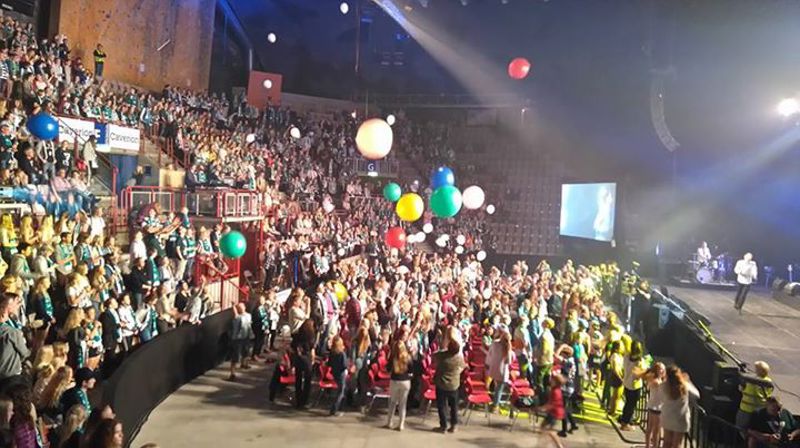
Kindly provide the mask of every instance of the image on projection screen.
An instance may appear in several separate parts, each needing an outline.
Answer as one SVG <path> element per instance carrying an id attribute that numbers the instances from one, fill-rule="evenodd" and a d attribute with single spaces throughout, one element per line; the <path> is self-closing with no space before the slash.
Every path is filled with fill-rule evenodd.
<path id="1" fill-rule="evenodd" d="M 616 193 L 616 183 L 586 183 L 584 184 L 562 184 L 562 190 L 560 224 L 560 235 L 566 236 L 591 239 L 599 241 L 609 242 L 614 239 Z"/>

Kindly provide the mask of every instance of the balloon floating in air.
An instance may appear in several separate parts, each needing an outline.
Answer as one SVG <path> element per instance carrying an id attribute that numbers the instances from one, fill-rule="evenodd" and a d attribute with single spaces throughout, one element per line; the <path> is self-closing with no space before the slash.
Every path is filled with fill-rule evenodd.
<path id="1" fill-rule="evenodd" d="M 523 79 L 528 76 L 531 68 L 531 64 L 527 59 L 520 57 L 514 59 L 509 63 L 508 68 L 508 73 L 511 78 L 519 80 Z"/>
<path id="2" fill-rule="evenodd" d="M 427 223 L 423 225 L 423 232 L 427 234 L 431 233 L 433 230 L 433 226 L 431 223 Z"/>
<path id="3" fill-rule="evenodd" d="M 47 141 L 55 139 L 59 136 L 59 125 L 57 120 L 50 115 L 45 113 L 39 113 L 28 118 L 27 124 L 27 128 L 31 133 L 33 135 L 39 139 Z"/>
<path id="4" fill-rule="evenodd" d="M 343 303 L 346 298 L 347 298 L 348 294 L 347 288 L 340 282 L 338 282 L 338 281 L 334 283 L 334 291 L 339 303 Z"/>
<path id="5" fill-rule="evenodd" d="M 246 253 L 247 243 L 245 238 L 239 231 L 230 231 L 222 236 L 219 242 L 220 252 L 226 257 L 235 259 L 242 257 Z"/>
<path id="6" fill-rule="evenodd" d="M 266 79 L 265 81 L 264 79 L 263 85 L 265 89 L 270 89 L 273 87 L 273 83 L 270 79 Z"/>
<path id="7" fill-rule="evenodd" d="M 390 201 L 395 202 L 399 200 L 402 194 L 401 187 L 397 183 L 391 182 L 386 185 L 383 189 L 383 195 L 385 199 Z"/>
<path id="8" fill-rule="evenodd" d="M 419 219 L 422 215 L 424 211 L 424 203 L 421 197 L 415 193 L 407 193 L 402 195 L 396 204 L 395 210 L 398 217 L 402 220 L 408 222 L 413 222 Z"/>
<path id="9" fill-rule="evenodd" d="M 463 199 L 463 205 L 466 209 L 473 210 L 479 209 L 483 204 L 485 200 L 485 194 L 481 187 L 475 185 L 467 187 L 462 193 Z"/>
<path id="10" fill-rule="evenodd" d="M 448 167 L 444 166 L 440 166 L 433 171 L 431 178 L 431 189 L 436 190 L 444 186 L 451 186 L 455 184 L 455 179 L 453 171 Z"/>
<path id="11" fill-rule="evenodd" d="M 405 247 L 407 240 L 405 232 L 401 227 L 391 227 L 387 232 L 385 236 L 385 241 L 386 245 L 392 248 L 401 249 Z"/>
<path id="12" fill-rule="evenodd" d="M 248 134 L 245 139 L 246 143 L 252 143 L 254 142 L 256 138 L 255 134 L 251 134 L 253 133 L 249 134 Z"/>
<path id="13" fill-rule="evenodd" d="M 387 124 L 391 125 L 392 127 L 395 123 L 396 122 L 396 118 L 393 114 L 389 114 L 386 119 Z"/>
<path id="14" fill-rule="evenodd" d="M 493 215 L 495 213 L 496 209 L 494 205 L 491 204 L 486 207 L 486 211 L 489 215 Z"/>
<path id="15" fill-rule="evenodd" d="M 483 261 L 485 260 L 487 255 L 485 251 L 481 250 L 476 255 L 477 260 L 479 261 Z"/>
<path id="16" fill-rule="evenodd" d="M 295 139 L 299 139 L 301 138 L 301 134 L 300 130 L 296 127 L 293 126 L 290 130 L 290 136 Z"/>
<path id="17" fill-rule="evenodd" d="M 361 124 L 357 132 L 356 139 L 356 144 L 359 151 L 364 157 L 370 160 L 378 160 L 383 158 L 390 152 L 393 141 L 393 133 L 390 125 L 384 120 L 378 118 L 374 118 L 366 121 Z"/>
<path id="18" fill-rule="evenodd" d="M 430 205 L 434 215 L 440 218 L 449 218 L 455 216 L 461 208 L 462 204 L 462 196 L 459 190 L 455 187 L 451 185 L 446 185 L 435 190 L 430 199 Z"/>

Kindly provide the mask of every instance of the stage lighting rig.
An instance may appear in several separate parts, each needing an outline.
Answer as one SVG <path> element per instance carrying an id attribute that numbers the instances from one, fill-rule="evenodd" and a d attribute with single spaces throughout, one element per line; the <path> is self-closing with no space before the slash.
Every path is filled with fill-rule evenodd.
<path id="1" fill-rule="evenodd" d="M 792 117 L 800 113 L 800 102 L 795 98 L 785 98 L 778 103 L 777 107 L 777 111 L 783 118 L 787 119 Z"/>

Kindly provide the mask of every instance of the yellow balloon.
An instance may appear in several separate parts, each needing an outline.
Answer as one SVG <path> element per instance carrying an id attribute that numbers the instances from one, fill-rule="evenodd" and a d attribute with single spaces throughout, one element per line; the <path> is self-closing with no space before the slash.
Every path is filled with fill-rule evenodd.
<path id="1" fill-rule="evenodd" d="M 348 292 L 346 288 L 343 284 L 339 282 L 335 282 L 334 285 L 335 294 L 340 304 L 347 298 Z"/>
<path id="2" fill-rule="evenodd" d="M 407 193 L 402 195 L 396 204 L 396 215 L 402 220 L 408 222 L 413 222 L 417 220 L 422 216 L 424 209 L 424 203 L 422 198 L 416 193 Z"/>

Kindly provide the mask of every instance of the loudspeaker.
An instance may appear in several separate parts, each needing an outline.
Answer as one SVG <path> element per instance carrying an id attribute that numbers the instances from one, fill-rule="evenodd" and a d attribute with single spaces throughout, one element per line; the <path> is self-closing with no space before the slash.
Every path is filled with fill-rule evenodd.
<path id="1" fill-rule="evenodd" d="M 771 289 L 774 291 L 779 291 L 783 289 L 784 287 L 788 282 L 788 281 L 779 277 L 776 277 L 773 281 L 771 285 Z"/>
<path id="2" fill-rule="evenodd" d="M 35 10 L 35 0 L 2 0 L 0 3 L 0 8 L 5 10 L 12 11 L 25 15 L 30 16 L 34 16 Z"/>
<path id="3" fill-rule="evenodd" d="M 715 361 L 712 376 L 712 385 L 716 394 L 728 396 L 735 400 L 737 399 L 738 393 L 739 377 L 740 373 L 738 367 L 732 364 L 724 361 Z"/>
<path id="4" fill-rule="evenodd" d="M 790 283 L 787 283 L 783 288 L 786 293 L 787 294 L 791 296 L 796 296 L 800 295 L 800 283 L 794 282 Z"/>

